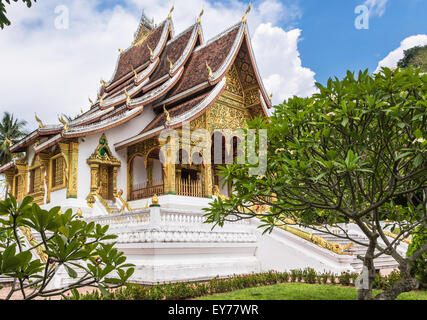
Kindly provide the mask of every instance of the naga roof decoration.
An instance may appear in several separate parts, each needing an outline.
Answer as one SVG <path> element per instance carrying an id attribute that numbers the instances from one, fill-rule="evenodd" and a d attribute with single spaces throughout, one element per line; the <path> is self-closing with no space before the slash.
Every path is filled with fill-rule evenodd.
<path id="1" fill-rule="evenodd" d="M 43 125 L 10 148 L 10 152 L 21 152 L 43 136 L 45 138 L 33 147 L 37 154 L 62 140 L 94 134 L 116 127 L 140 115 L 147 106 L 152 106 L 156 116 L 148 125 L 142 128 L 140 134 L 116 144 L 115 148 L 120 149 L 153 135 L 157 135 L 162 128 L 169 127 L 179 127 L 183 121 L 191 120 L 203 113 L 219 96 L 226 86 L 226 75 L 234 65 L 240 70 L 238 75 L 243 90 L 250 91 L 253 96 L 259 96 L 258 102 L 248 108 L 249 113 L 261 110 L 267 115 L 271 102 L 264 88 L 253 53 L 246 22 L 241 21 L 205 43 L 199 17 L 196 23 L 176 36 L 174 35 L 172 19 L 168 18 L 156 27 L 143 15 L 133 43 L 128 49 L 120 51 L 115 70 L 110 81 L 102 85 L 97 103 L 91 103 L 90 109 L 65 125 Z M 163 107 L 164 105 L 171 117 L 171 121 L 167 122 Z"/>

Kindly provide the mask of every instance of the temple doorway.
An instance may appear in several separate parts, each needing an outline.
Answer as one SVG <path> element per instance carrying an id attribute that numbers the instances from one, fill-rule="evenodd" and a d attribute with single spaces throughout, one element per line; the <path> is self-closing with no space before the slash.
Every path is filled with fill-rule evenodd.
<path id="1" fill-rule="evenodd" d="M 100 165 L 99 170 L 99 182 L 100 194 L 104 199 L 109 200 L 114 200 L 114 196 L 113 175 L 113 167 L 108 165 Z"/>

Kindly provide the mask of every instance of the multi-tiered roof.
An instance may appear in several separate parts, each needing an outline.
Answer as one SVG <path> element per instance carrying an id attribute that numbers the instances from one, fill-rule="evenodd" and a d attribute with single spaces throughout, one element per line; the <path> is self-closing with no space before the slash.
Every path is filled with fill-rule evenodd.
<path id="1" fill-rule="evenodd" d="M 141 129 L 141 133 L 116 144 L 116 149 L 121 149 L 158 134 L 162 129 L 179 127 L 183 121 L 190 121 L 201 115 L 215 101 L 226 87 L 226 76 L 233 64 L 239 67 L 239 77 L 243 90 L 259 86 L 259 105 L 251 107 L 258 112 L 262 110 L 266 115 L 271 103 L 264 88 L 256 65 L 247 27 L 246 16 L 238 23 L 205 43 L 199 16 L 196 23 L 178 35 L 174 35 L 174 31 L 171 15 L 157 27 L 143 15 L 132 45 L 125 51 L 121 50 L 114 73 L 109 82 L 101 81 L 102 85 L 99 92 L 97 102 L 87 111 L 74 120 L 68 123 L 61 119 L 62 124 L 46 126 L 40 121 L 39 128 L 10 148 L 11 152 L 22 152 L 41 137 L 45 138 L 34 147 L 36 154 L 63 140 L 102 132 L 122 124 L 141 114 L 145 107 L 152 106 L 157 116 L 146 127 Z M 168 120 L 165 108 L 170 116 Z"/>

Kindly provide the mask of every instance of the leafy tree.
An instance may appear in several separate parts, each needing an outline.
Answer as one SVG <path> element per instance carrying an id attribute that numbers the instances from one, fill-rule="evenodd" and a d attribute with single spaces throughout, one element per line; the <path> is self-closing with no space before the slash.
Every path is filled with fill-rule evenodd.
<path id="1" fill-rule="evenodd" d="M 108 226 L 95 225 L 93 222 L 87 223 L 69 210 L 62 214 L 58 206 L 48 211 L 42 209 L 36 204 L 32 204 L 33 198 L 27 197 L 18 204 L 13 196 L 9 195 L 8 199 L 0 202 L 0 267 L 0 274 L 14 279 L 12 287 L 6 299 L 12 298 L 15 293 L 19 292 L 26 301 L 39 297 L 46 298 L 59 295 L 63 295 L 70 290 L 74 292 L 80 287 L 97 287 L 104 295 L 108 295 L 107 289 L 120 287 L 127 281 L 134 272 L 133 265 L 126 263 L 126 257 L 114 247 L 115 243 L 110 242 L 118 236 L 107 234 Z M 57 274 L 63 267 L 66 271 L 71 280 L 69 284 L 54 285 Z M 40 244 L 34 239 L 41 238 Z"/>
<path id="2" fill-rule="evenodd" d="M 4 29 L 5 26 L 9 26 L 11 24 L 7 17 L 6 16 L 7 10 L 6 12 L 5 2 L 10 5 L 11 0 L 0 0 L 0 28 L 3 29 Z M 20 1 L 24 2 L 27 6 L 29 9 L 32 5 L 32 3 L 36 3 L 37 0 L 22 0 Z M 13 0 L 11 1 L 17 2 L 20 0 Z"/>
<path id="3" fill-rule="evenodd" d="M 0 164 L 3 165 L 11 161 L 12 157 L 11 153 L 9 152 L 10 144 L 12 143 L 16 143 L 18 140 L 26 135 L 26 133 L 24 129 L 27 123 L 26 121 L 22 120 L 14 119 L 14 116 L 8 112 L 4 112 L 3 118 L 0 123 Z"/>
<path id="4" fill-rule="evenodd" d="M 420 280 L 421 284 L 424 288 L 427 288 L 427 252 L 425 252 L 420 258 L 412 262 L 412 272 L 413 276 Z M 414 232 L 412 237 L 412 241 L 408 248 L 407 256 L 411 256 L 415 252 L 421 248 L 427 241 L 427 230 L 423 228 L 419 227 Z"/>
<path id="5" fill-rule="evenodd" d="M 427 72 L 427 45 L 422 47 L 420 46 L 414 47 L 404 51 L 404 56 L 398 63 L 398 67 L 404 68 L 412 66 L 413 67 L 417 68 L 421 68 L 422 73 L 423 72 Z"/>
<path id="6" fill-rule="evenodd" d="M 427 143 L 426 139 L 427 105 L 427 75 L 420 76 L 419 71 L 410 68 L 392 70 L 384 68 L 381 72 L 372 76 L 367 71 L 359 73 L 358 77 L 349 71 L 343 80 L 329 79 L 326 87 L 318 83 L 319 93 L 310 98 L 293 98 L 277 107 L 274 115 L 266 120 L 256 119 L 247 123 L 249 129 L 268 129 L 268 160 L 266 172 L 261 176 L 250 176 L 249 170 L 259 164 L 233 164 L 222 169 L 223 182 L 233 183 L 233 193 L 229 199 L 215 199 L 206 210 L 207 222 L 222 226 L 225 221 L 255 218 L 261 219 L 266 232 L 279 225 L 291 224 L 290 219 L 302 226 L 321 232 L 331 234 L 331 228 L 340 228 L 342 233 L 339 237 L 367 246 L 366 254 L 358 257 L 369 270 L 370 289 L 359 289 L 359 299 L 371 299 L 375 271 L 373 259 L 381 255 L 392 255 L 398 263 L 403 279 L 375 298 L 380 299 L 394 299 L 402 292 L 418 288 L 420 282 L 411 276 L 411 264 L 427 250 L 426 242 L 408 257 L 403 257 L 395 247 L 418 226 L 427 226 L 426 204 L 427 200 Z M 353 221 L 370 241 L 367 245 L 350 236 L 342 224 Z M 385 235 L 387 230 L 394 231 L 397 227 L 401 231 L 393 241 Z M 404 197 L 407 201 L 406 206 L 393 203 L 397 197 Z M 384 226 L 385 219 L 392 221 Z"/>

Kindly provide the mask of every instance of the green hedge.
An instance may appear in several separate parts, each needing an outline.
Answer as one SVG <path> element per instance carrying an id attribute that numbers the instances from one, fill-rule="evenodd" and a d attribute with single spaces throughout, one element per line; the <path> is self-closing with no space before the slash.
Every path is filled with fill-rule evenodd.
<path id="1" fill-rule="evenodd" d="M 101 294 L 97 291 L 81 295 L 75 291 L 67 298 L 71 300 L 176 300 L 189 299 L 214 294 L 229 292 L 236 290 L 292 282 L 301 282 L 313 284 L 324 284 L 329 283 L 337 285 L 350 286 L 354 286 L 355 281 L 359 274 L 344 272 L 339 275 L 331 273 L 318 273 L 312 268 L 293 270 L 289 272 L 270 272 L 257 274 L 241 275 L 237 275 L 226 279 L 214 278 L 207 282 L 186 282 L 162 284 L 151 286 L 146 286 L 134 284 L 129 284 L 117 290 L 110 292 L 108 297 Z M 378 275 L 374 283 L 374 289 L 386 289 L 395 282 L 401 279 L 398 271 L 394 271 L 393 273 L 386 277 Z"/>

